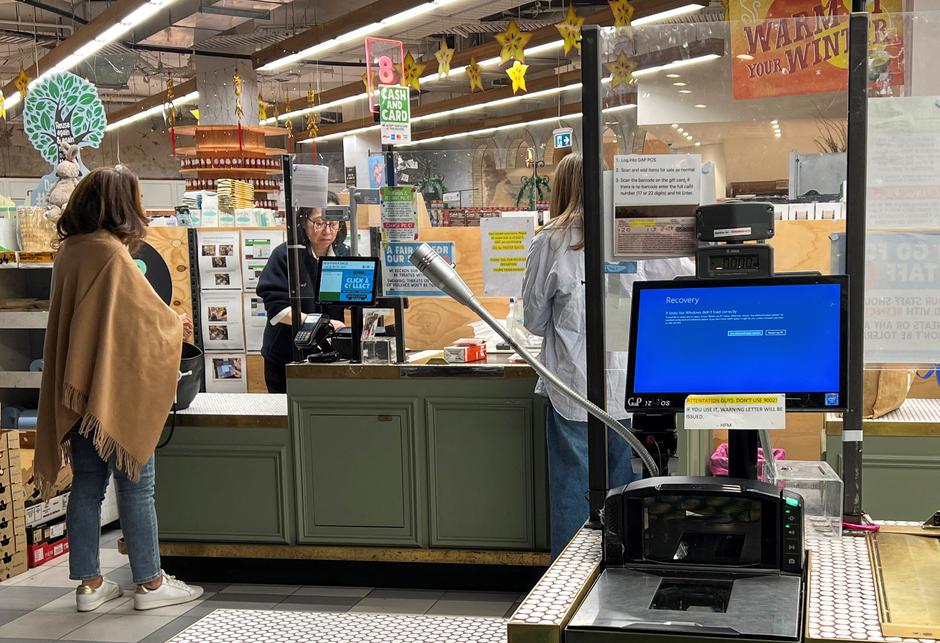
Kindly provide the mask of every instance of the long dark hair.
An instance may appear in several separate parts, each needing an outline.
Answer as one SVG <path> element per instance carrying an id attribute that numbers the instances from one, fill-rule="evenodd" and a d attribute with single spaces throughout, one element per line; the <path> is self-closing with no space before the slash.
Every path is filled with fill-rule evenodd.
<path id="1" fill-rule="evenodd" d="M 116 236 L 133 252 L 137 250 L 146 232 L 148 220 L 142 204 L 138 178 L 124 166 L 97 168 L 81 180 L 71 195 L 63 213 L 56 225 L 57 232 L 60 242 L 74 235 L 93 233 L 99 230 L 106 230 Z"/>

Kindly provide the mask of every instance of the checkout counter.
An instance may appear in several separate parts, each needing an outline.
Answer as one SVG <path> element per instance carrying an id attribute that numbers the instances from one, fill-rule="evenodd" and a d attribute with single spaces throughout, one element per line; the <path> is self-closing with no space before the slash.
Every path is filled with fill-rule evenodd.
<path id="1" fill-rule="evenodd" d="M 528 365 L 510 364 L 504 355 L 490 355 L 485 363 L 433 365 L 385 364 L 296 364 L 288 367 L 288 395 L 199 394 L 189 409 L 179 413 L 172 442 L 157 452 L 157 505 L 163 555 L 415 562 L 441 562 L 539 566 L 548 564 L 547 476 L 544 436 L 544 399 L 534 394 L 536 375 Z"/>

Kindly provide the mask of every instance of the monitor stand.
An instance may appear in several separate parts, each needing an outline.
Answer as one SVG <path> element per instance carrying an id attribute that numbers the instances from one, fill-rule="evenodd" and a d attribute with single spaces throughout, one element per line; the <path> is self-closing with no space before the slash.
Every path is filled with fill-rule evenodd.
<path id="1" fill-rule="evenodd" d="M 729 462 L 729 477 L 732 478 L 758 480 L 758 456 L 759 434 L 756 430 L 732 430 L 728 432 Z"/>
<path id="2" fill-rule="evenodd" d="M 634 413 L 631 430 L 638 439 L 644 444 L 656 463 L 660 471 L 660 476 L 669 476 L 669 460 L 676 453 L 677 445 L 676 413 Z M 649 477 L 649 472 L 644 469 L 644 477 Z"/>

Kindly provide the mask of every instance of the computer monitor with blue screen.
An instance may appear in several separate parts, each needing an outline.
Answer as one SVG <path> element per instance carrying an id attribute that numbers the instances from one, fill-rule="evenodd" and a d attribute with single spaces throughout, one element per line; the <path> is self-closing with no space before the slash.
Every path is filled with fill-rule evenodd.
<path id="1" fill-rule="evenodd" d="M 788 411 L 837 411 L 846 409 L 847 333 L 847 278 L 843 276 L 801 276 L 758 279 L 691 280 L 634 283 L 626 397 L 627 410 L 639 412 L 683 411 L 686 396 L 694 394 L 785 393 Z"/>
<path id="2" fill-rule="evenodd" d="M 373 257 L 324 257 L 319 260 L 319 269 L 316 282 L 316 301 L 321 304 L 351 306 L 370 306 L 375 304 L 377 296 L 378 259 Z"/>

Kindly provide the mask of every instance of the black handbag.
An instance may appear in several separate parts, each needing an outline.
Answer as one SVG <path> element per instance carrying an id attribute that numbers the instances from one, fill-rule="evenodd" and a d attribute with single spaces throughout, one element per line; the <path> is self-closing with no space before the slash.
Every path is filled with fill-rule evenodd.
<path id="1" fill-rule="evenodd" d="M 200 390 L 204 371 L 204 358 L 203 351 L 193 344 L 184 342 L 182 352 L 180 367 L 181 376 L 177 385 L 176 401 L 173 409 L 179 411 L 189 407 Z"/>

